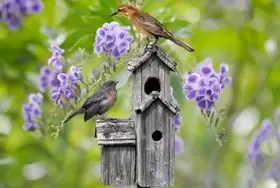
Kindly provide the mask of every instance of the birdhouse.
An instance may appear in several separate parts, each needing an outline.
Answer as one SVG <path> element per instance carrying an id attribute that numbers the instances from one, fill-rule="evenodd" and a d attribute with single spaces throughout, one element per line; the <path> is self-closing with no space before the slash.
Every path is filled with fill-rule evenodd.
<path id="1" fill-rule="evenodd" d="M 174 101 L 171 95 L 170 80 L 170 71 L 176 71 L 176 63 L 169 58 L 161 49 L 157 48 L 158 49 L 149 50 L 142 56 L 139 59 L 129 62 L 128 70 L 132 71 L 134 75 L 133 86 L 133 94 L 134 122 L 136 130 L 136 151 L 137 155 L 136 160 L 136 182 L 140 187 L 163 186 L 171 186 L 174 184 L 175 158 L 175 135 L 174 118 L 179 110 L 178 106 Z"/>
<path id="2" fill-rule="evenodd" d="M 136 145 L 135 147 L 136 140 L 134 124 L 134 120 L 124 119 L 110 119 L 106 120 L 97 120 L 96 123 L 97 141 L 100 146 L 101 144 L 101 178 L 104 185 L 131 185 L 135 184 L 135 171 L 136 165 L 135 161 L 136 157 Z"/>
<path id="3" fill-rule="evenodd" d="M 176 63 L 169 58 L 160 48 L 147 50 L 141 57 L 128 63 L 128 68 L 134 75 L 132 92 L 133 120 L 129 119 L 117 119 L 97 120 L 96 124 L 97 140 L 102 149 L 101 160 L 101 178 L 104 185 L 133 185 L 137 184 L 137 187 L 155 187 L 172 186 L 174 183 L 175 159 L 175 137 L 174 116 L 178 113 L 179 109 L 178 105 L 171 94 L 170 79 L 170 71 L 176 71 Z"/>

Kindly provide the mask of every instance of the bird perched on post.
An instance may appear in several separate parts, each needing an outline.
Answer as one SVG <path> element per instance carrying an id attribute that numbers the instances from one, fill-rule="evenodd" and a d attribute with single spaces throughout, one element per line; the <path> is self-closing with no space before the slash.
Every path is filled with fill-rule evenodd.
<path id="1" fill-rule="evenodd" d="M 64 120 L 64 124 L 65 123 L 74 117 L 79 114 L 84 114 L 84 121 L 86 121 L 96 115 L 102 115 L 106 112 L 111 109 L 111 108 L 115 103 L 117 99 L 117 91 L 116 86 L 118 82 L 119 81 L 110 80 L 105 82 L 104 83 L 104 84 L 90 97 L 85 101 L 81 108 L 72 113 L 71 115 Z M 96 136 L 96 129 L 95 131 L 95 138 Z"/>
<path id="2" fill-rule="evenodd" d="M 155 37 L 155 41 L 152 46 L 155 46 L 159 38 L 163 38 L 171 40 L 171 41 L 190 52 L 193 52 L 194 50 L 190 45 L 186 44 L 178 39 L 170 32 L 157 20 L 149 14 L 141 11 L 138 9 L 130 5 L 120 5 L 118 9 L 113 12 L 110 16 L 113 16 L 119 14 L 123 15 L 129 18 L 138 31 L 142 33 L 144 36 L 149 37 L 153 36 Z"/>

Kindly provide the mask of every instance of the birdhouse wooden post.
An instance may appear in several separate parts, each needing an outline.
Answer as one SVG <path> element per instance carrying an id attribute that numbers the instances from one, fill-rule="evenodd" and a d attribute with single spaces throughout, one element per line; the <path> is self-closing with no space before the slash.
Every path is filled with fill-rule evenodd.
<path id="1" fill-rule="evenodd" d="M 135 184 L 135 166 L 136 150 L 135 146 L 136 140 L 134 124 L 134 120 L 124 119 L 111 119 L 109 120 L 97 120 L 96 124 L 97 134 L 97 140 L 99 145 L 101 145 L 102 154 L 101 155 L 101 177 L 103 184 L 108 185 L 131 185 Z"/>
<path id="2" fill-rule="evenodd" d="M 135 113 L 134 120 L 136 131 L 136 151 L 137 155 L 136 164 L 136 183 L 141 187 L 164 186 L 170 186 L 174 184 L 175 151 L 175 137 L 174 116 L 179 110 L 178 105 L 174 103 L 173 97 L 171 96 L 170 79 L 170 71 L 176 71 L 176 63 L 172 61 L 158 48 L 155 50 L 148 50 L 140 59 L 129 62 L 129 66 L 128 69 L 134 73 L 133 88 L 133 106 Z"/>

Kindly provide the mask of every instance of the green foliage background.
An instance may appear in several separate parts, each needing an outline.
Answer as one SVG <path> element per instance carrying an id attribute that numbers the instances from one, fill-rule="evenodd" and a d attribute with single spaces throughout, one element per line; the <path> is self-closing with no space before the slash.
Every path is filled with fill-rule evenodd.
<path id="1" fill-rule="evenodd" d="M 160 40 L 160 46 L 166 50 L 170 56 L 177 61 L 180 74 L 173 74 L 172 80 L 175 96 L 182 108 L 183 124 L 179 134 L 185 141 L 185 153 L 176 156 L 176 187 L 247 187 L 251 174 L 247 169 L 247 162 L 243 159 L 253 130 L 257 128 L 261 120 L 267 117 L 271 117 L 280 100 L 280 67 L 278 50 L 280 35 L 280 2 L 273 0 L 237 0 L 233 1 L 223 0 L 210 1 L 206 0 L 163 0 L 159 1 L 145 0 L 141 8 L 155 16 L 171 31 L 184 41 L 190 43 L 195 49 L 195 53 L 189 53 L 171 43 Z M 37 83 L 40 67 L 46 64 L 49 57 L 48 43 L 53 40 L 63 40 L 61 47 L 66 50 L 65 57 L 70 57 L 78 50 L 84 49 L 84 54 L 92 54 L 82 64 L 85 74 L 89 74 L 103 63 L 104 57 L 99 58 L 93 53 L 92 48 L 96 30 L 104 23 L 114 20 L 120 22 L 124 25 L 130 25 L 129 21 L 122 17 L 111 18 L 107 16 L 122 2 L 114 0 L 44 0 L 44 11 L 38 15 L 29 16 L 25 18 L 22 28 L 16 32 L 10 32 L 4 24 L 0 25 L 0 179 L 0 187 L 34 187 L 38 188 L 49 187 L 103 187 L 100 182 L 99 164 L 100 160 L 100 149 L 92 137 L 93 131 L 93 122 L 84 123 L 81 117 L 76 117 L 62 132 L 56 141 L 52 136 L 41 137 L 37 134 L 25 132 L 22 128 L 23 121 L 21 111 L 21 105 L 27 101 L 27 97 L 30 92 L 37 92 Z M 230 65 L 233 82 L 223 93 L 217 107 L 226 109 L 226 118 L 221 121 L 220 127 L 225 128 L 227 133 L 223 138 L 224 142 L 220 147 L 213 131 L 206 123 L 195 103 L 186 101 L 183 94 L 180 78 L 200 61 L 209 56 L 213 57 L 216 69 L 222 61 Z M 131 109 L 130 103 L 131 93 L 130 81 L 119 90 L 119 99 L 116 105 L 108 114 L 114 117 L 128 117 Z M 45 165 L 46 174 L 37 180 L 29 180 L 23 175 L 27 165 L 36 162 Z M 44 107 L 45 118 L 59 123 L 59 112 L 50 101 L 46 100 Z M 123 65 L 118 71 L 127 68 Z M 134 0 L 139 4 L 142 2 Z M 140 41 L 137 37 L 136 43 Z"/>

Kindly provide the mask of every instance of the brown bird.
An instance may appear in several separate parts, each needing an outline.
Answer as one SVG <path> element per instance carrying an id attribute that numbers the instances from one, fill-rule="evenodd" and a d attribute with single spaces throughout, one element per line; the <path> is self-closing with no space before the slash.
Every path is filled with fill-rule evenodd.
<path id="1" fill-rule="evenodd" d="M 178 39 L 170 32 L 157 20 L 149 14 L 141 11 L 138 9 L 132 6 L 128 5 L 122 5 L 109 16 L 111 16 L 119 14 L 123 15 L 129 18 L 138 31 L 142 33 L 144 36 L 149 37 L 154 36 L 156 40 L 153 44 L 154 47 L 160 37 L 163 38 L 171 40 L 171 41 L 190 52 L 193 52 L 194 50 L 190 45 L 186 44 Z"/>
<path id="2" fill-rule="evenodd" d="M 110 110 L 115 103 L 117 99 L 117 91 L 116 86 L 118 82 L 119 81 L 110 80 L 105 82 L 104 83 L 100 89 L 99 89 L 90 97 L 85 101 L 81 108 L 72 113 L 71 115 L 64 120 L 64 124 L 65 123 L 74 117 L 79 114 L 84 114 L 84 121 L 86 121 L 96 115 L 102 115 L 109 110 Z M 96 136 L 96 129 L 95 131 L 95 138 Z"/>

